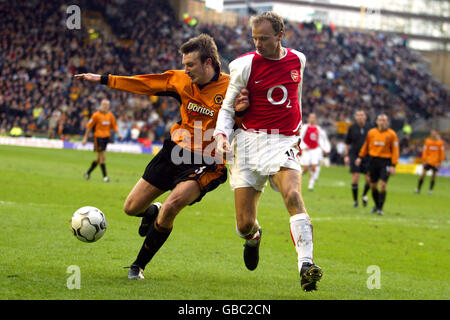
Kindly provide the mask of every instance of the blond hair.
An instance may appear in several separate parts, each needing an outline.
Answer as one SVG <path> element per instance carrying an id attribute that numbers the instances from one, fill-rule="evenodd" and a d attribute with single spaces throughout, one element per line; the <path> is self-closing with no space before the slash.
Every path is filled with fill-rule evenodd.
<path id="1" fill-rule="evenodd" d="M 282 17 L 276 13 L 272 11 L 268 11 L 251 17 L 249 22 L 251 27 L 252 27 L 256 24 L 258 24 L 265 20 L 270 22 L 274 31 L 275 31 L 275 34 L 279 34 L 280 32 L 284 33 L 285 29 L 284 22 Z"/>

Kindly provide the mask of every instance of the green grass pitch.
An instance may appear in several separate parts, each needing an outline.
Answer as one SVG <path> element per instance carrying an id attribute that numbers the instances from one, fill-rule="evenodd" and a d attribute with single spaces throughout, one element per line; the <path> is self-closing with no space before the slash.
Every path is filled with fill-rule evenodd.
<path id="1" fill-rule="evenodd" d="M 314 260 L 325 271 L 317 292 L 301 292 L 295 251 L 289 234 L 289 218 L 279 194 L 267 187 L 260 200 L 258 219 L 264 230 L 258 268 L 251 272 L 246 269 L 243 260 L 243 240 L 236 235 L 233 196 L 227 182 L 208 195 L 199 203 L 184 209 L 177 218 L 171 236 L 147 267 L 144 281 L 127 280 L 127 267 L 134 260 L 143 240 L 136 234 L 140 220 L 123 214 L 122 208 L 125 198 L 141 175 L 151 156 L 147 155 L 107 153 L 107 169 L 112 182 L 104 184 L 98 167 L 88 182 L 82 176 L 96 155 L 92 152 L 0 146 L 0 299 L 180 299 L 243 300 L 374 299 L 448 299 L 450 295 L 450 249 L 449 245 L 450 217 L 450 179 L 438 178 L 433 196 L 427 194 L 429 179 L 424 183 L 422 195 L 413 194 L 418 176 L 399 174 L 390 178 L 384 216 L 370 214 L 371 205 L 354 209 L 352 205 L 348 168 L 323 167 L 314 192 L 308 192 L 304 181 L 304 199 L 314 226 Z M 72 235 L 69 222 L 73 211 L 84 205 L 96 206 L 105 213 L 108 225 L 104 237 L 96 243 L 83 243 Z M 67 272 L 70 266 L 78 266 L 80 271 L 80 289 L 69 289 L 67 283 L 72 274 Z M 378 288 L 369 286 L 378 283 Z"/>

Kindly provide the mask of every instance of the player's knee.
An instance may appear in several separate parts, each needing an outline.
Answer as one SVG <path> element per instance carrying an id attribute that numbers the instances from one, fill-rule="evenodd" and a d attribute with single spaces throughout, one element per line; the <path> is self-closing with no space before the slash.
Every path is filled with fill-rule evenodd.
<path id="1" fill-rule="evenodd" d="M 165 216 L 175 217 L 185 206 L 185 202 L 180 199 L 173 199 L 171 200 L 166 200 L 163 205 L 164 206 L 164 210 L 161 211 L 163 211 Z"/>
<path id="2" fill-rule="evenodd" d="M 123 207 L 123 211 L 128 215 L 130 216 L 134 216 L 139 213 L 137 212 L 136 212 L 134 204 L 132 200 L 128 198 L 125 202 Z"/>
<path id="3" fill-rule="evenodd" d="M 251 233 L 255 225 L 255 221 L 247 220 L 246 220 L 237 224 L 237 234 L 242 237 L 243 237 Z"/>
<path id="4" fill-rule="evenodd" d="M 289 208 L 290 207 L 296 207 L 303 206 L 302 203 L 303 203 L 302 198 L 300 192 L 296 189 L 292 189 L 288 191 L 285 197 L 286 202 Z"/>

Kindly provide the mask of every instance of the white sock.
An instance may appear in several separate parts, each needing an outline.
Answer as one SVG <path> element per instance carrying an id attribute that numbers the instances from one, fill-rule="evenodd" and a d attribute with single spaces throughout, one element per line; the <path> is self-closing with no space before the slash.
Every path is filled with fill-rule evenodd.
<path id="1" fill-rule="evenodd" d="M 314 175 L 314 182 L 317 181 L 318 177 L 319 177 L 320 169 L 322 167 L 318 166 L 317 165 Z"/>
<path id="2" fill-rule="evenodd" d="M 241 233 L 236 224 L 236 232 L 238 236 L 242 238 L 247 240 L 247 243 L 251 246 L 256 246 L 258 242 L 259 242 L 261 237 L 259 229 L 261 229 L 257 220 L 255 220 L 255 225 L 250 233 L 245 235 Z"/>
<path id="3" fill-rule="evenodd" d="M 304 262 L 313 263 L 313 230 L 311 222 L 309 216 L 305 213 L 300 213 L 290 217 L 290 226 L 291 236 L 295 246 L 297 252 L 298 260 L 298 268 L 300 272 L 302 265 Z"/>
<path id="4" fill-rule="evenodd" d="M 314 187 L 315 180 L 314 178 L 315 172 L 310 172 L 308 187 L 308 189 L 313 189 Z"/>

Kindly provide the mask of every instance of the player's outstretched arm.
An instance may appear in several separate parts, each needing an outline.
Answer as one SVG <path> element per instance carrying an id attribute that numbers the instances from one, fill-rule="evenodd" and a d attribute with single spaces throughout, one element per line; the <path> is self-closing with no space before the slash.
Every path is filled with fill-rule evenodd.
<path id="1" fill-rule="evenodd" d="M 90 82 L 99 83 L 100 83 L 101 79 L 101 75 L 97 74 L 89 73 L 84 73 L 82 74 L 78 74 L 73 77 L 76 79 L 81 80 L 85 80 Z"/>

